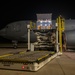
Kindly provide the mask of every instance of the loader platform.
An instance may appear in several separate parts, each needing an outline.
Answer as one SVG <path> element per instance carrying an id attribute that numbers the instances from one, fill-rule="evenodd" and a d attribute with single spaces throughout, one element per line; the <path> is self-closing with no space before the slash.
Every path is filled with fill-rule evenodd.
<path id="1" fill-rule="evenodd" d="M 4 55 L 0 56 L 0 68 L 5 69 L 7 69 L 20 70 L 32 71 L 36 71 L 40 69 L 42 67 L 52 59 L 57 56 L 57 53 L 56 53 L 49 51 L 31 51 L 29 52 L 23 52 L 11 53 L 7 55 Z"/>

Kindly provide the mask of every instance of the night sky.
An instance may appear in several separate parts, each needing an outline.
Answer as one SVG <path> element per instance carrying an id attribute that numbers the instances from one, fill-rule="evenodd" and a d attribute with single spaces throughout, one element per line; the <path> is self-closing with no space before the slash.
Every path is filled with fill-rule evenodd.
<path id="1" fill-rule="evenodd" d="M 10 23 L 15 21 L 26 20 L 36 20 L 37 19 L 36 14 L 41 13 L 52 13 L 52 19 L 56 19 L 59 15 L 61 15 L 66 19 L 71 19 L 69 18 L 74 19 L 75 19 L 75 12 L 74 8 L 75 10 L 75 5 L 73 1 L 71 2 L 72 1 L 60 0 L 26 0 L 22 1 L 22 0 L 21 1 L 17 0 L 19 1 L 15 1 L 11 0 L 13 1 L 10 0 L 9 2 L 6 1 L 0 2 L 0 29 L 4 27 L 6 25 Z"/>

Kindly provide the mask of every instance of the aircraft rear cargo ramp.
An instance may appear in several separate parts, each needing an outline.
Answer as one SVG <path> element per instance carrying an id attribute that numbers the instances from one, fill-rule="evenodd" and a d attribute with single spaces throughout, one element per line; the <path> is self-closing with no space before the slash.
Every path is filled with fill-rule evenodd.
<path id="1" fill-rule="evenodd" d="M 53 52 L 47 51 L 34 51 L 32 52 L 21 52 L 10 54 L 7 56 L 0 56 L 0 68 L 4 69 L 8 69 L 19 70 L 23 70 L 32 71 L 36 71 L 40 69 L 42 67 L 52 59 L 57 56 L 57 54 Z"/>

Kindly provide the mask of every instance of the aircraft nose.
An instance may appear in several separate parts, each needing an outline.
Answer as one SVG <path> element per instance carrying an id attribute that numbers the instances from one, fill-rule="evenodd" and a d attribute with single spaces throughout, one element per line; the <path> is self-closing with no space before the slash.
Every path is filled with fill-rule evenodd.
<path id="1" fill-rule="evenodd" d="M 0 32 L 0 36 L 4 36 L 6 31 L 5 29 L 1 29 Z"/>

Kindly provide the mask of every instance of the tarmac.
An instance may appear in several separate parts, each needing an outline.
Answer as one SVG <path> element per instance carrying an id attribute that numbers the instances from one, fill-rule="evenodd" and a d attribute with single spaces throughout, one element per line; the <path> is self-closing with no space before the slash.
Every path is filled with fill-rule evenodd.
<path id="1" fill-rule="evenodd" d="M 40 69 L 38 71 L 34 72 L 24 71 L 12 70 L 0 69 L 0 75 L 75 75 L 75 52 L 62 52 L 64 53 L 60 56 L 58 56 L 52 60 Z M 0 55 L 6 54 L 12 52 L 24 51 L 27 49 L 25 48 L 20 48 L 16 49 L 10 48 L 0 48 Z"/>

